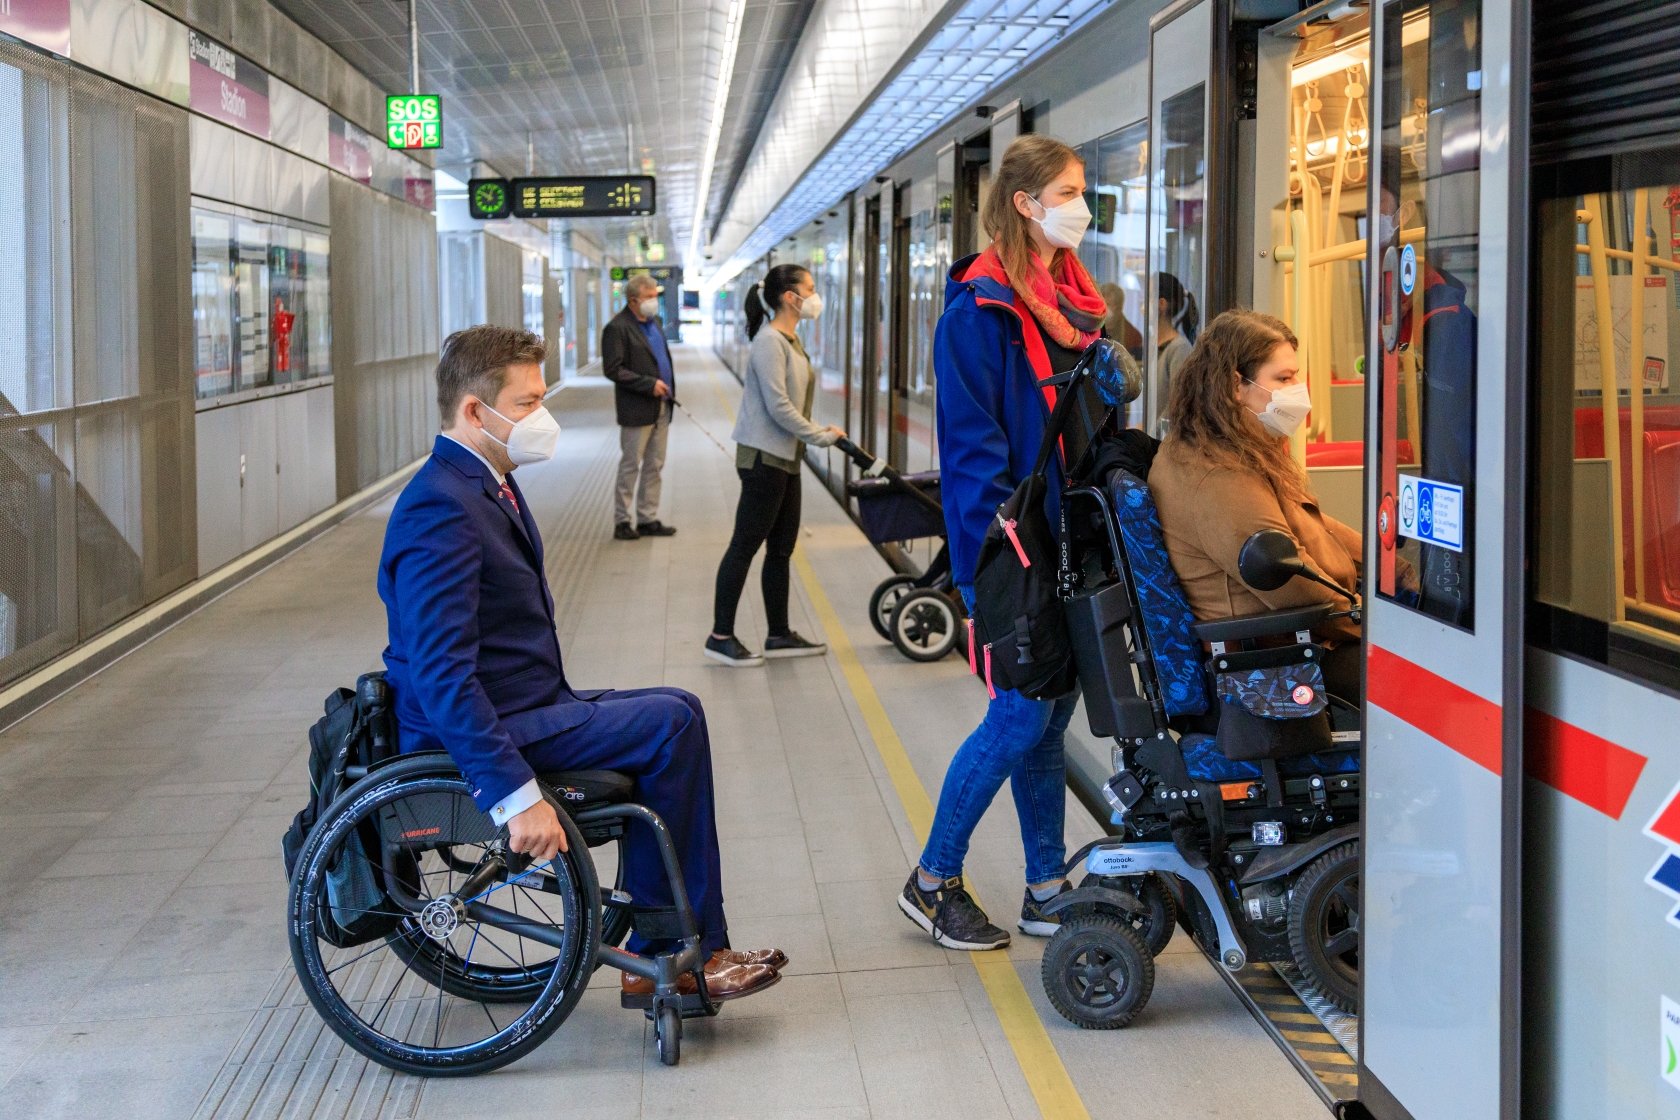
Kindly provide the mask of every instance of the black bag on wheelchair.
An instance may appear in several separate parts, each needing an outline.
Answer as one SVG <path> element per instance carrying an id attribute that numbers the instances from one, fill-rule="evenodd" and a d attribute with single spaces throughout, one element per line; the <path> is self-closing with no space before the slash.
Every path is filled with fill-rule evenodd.
<path id="1" fill-rule="evenodd" d="M 353 766 L 364 769 L 397 753 L 396 729 L 390 702 L 390 690 L 382 673 L 370 673 L 358 678 L 356 690 L 338 688 L 325 700 L 325 714 L 310 728 L 310 798 L 283 835 L 282 848 L 287 876 L 290 881 L 301 849 L 334 800 L 348 787 L 347 770 Z M 349 838 L 334 868 L 327 875 L 328 906 L 320 909 L 319 935 L 336 947 L 349 947 L 382 937 L 398 925 L 397 906 L 388 904 L 380 867 L 381 842 L 378 834 L 365 827 Z"/>
<path id="2" fill-rule="evenodd" d="M 1289 758 L 1333 750 L 1328 695 L 1317 658 L 1323 655 L 1318 646 L 1293 646 L 1214 656 L 1214 690 L 1220 705 L 1216 742 L 1222 754 L 1234 761 Z"/>

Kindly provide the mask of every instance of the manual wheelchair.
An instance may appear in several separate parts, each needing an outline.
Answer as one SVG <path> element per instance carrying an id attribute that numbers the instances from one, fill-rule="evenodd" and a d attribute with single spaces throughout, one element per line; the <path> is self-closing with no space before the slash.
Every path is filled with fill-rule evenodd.
<path id="1" fill-rule="evenodd" d="M 658 815 L 633 801 L 633 778 L 609 770 L 539 774 L 538 780 L 566 832 L 568 850 L 541 866 L 506 848 L 506 832 L 475 806 L 462 773 L 442 751 L 394 756 L 368 767 L 348 767 L 349 785 L 315 824 L 297 859 L 287 908 L 290 946 L 300 985 L 325 1022 L 351 1047 L 385 1067 L 420 1076 L 463 1076 L 491 1070 L 523 1057 L 551 1036 L 576 1006 L 597 966 L 610 965 L 656 982 L 652 996 L 622 995 L 623 1006 L 642 1009 L 654 1022 L 659 1055 L 667 1066 L 678 1062 L 683 1018 L 717 1014 L 702 972 L 706 960 L 673 842 Z M 634 819 L 657 836 L 675 906 L 642 908 L 623 890 L 625 833 Z M 646 938 L 679 940 L 676 952 L 642 957 L 617 948 L 632 927 Z M 696 992 L 682 995 L 677 986 L 684 974 L 694 975 Z"/>
<path id="2" fill-rule="evenodd" d="M 1358 618 L 1359 605 L 1339 613 L 1324 605 L 1196 623 L 1169 560 L 1148 484 L 1125 469 L 1112 469 L 1102 481 L 1063 491 L 1062 582 L 1071 640 L 1092 734 L 1113 738 L 1114 775 L 1102 788 L 1119 835 L 1085 846 L 1068 863 L 1088 869 L 1082 882 L 1044 908 L 1062 922 L 1043 955 L 1042 976 L 1051 1003 L 1071 1022 L 1092 1029 L 1125 1027 L 1148 1002 L 1154 982 L 1153 960 L 1179 924 L 1231 973 L 1256 960 L 1292 963 L 1306 984 L 1344 1011 L 1358 1010 L 1360 713 L 1357 698 L 1329 696 L 1319 667 L 1326 653 L 1309 632 L 1336 614 Z M 1239 564 L 1244 580 L 1259 590 L 1273 590 L 1295 577 L 1326 582 L 1299 559 L 1290 537 L 1264 531 L 1247 541 Z"/>

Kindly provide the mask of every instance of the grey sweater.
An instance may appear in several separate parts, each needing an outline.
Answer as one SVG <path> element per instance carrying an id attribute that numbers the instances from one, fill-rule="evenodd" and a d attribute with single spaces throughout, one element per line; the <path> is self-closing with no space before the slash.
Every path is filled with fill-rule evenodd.
<path id="1" fill-rule="evenodd" d="M 810 364 L 781 332 L 766 322 L 753 340 L 744 385 L 740 414 L 732 434 L 734 441 L 785 460 L 797 460 L 801 442 L 824 448 L 836 442 L 832 432 L 806 418 L 795 401 L 803 402 L 814 375 Z"/>

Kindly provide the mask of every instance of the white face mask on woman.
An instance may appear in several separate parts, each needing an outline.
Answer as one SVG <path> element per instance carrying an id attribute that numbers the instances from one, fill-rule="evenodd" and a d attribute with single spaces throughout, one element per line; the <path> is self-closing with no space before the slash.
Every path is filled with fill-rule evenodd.
<path id="1" fill-rule="evenodd" d="M 1286 438 L 1290 437 L 1309 414 L 1311 408 L 1310 393 L 1305 382 L 1297 382 L 1271 391 L 1271 399 L 1265 410 L 1257 415 L 1262 426 L 1275 435 Z M 1257 388 L 1261 388 L 1250 379 L 1243 378 Z"/>
<path id="2" fill-rule="evenodd" d="M 1046 207 L 1036 199 L 1029 199 L 1044 213 L 1033 219 L 1041 225 L 1046 239 L 1052 245 L 1070 250 L 1078 247 L 1091 221 L 1091 213 L 1083 195 L 1079 195 L 1056 207 Z"/>
<path id="3" fill-rule="evenodd" d="M 485 435 L 505 448 L 511 462 L 517 466 L 550 460 L 553 456 L 561 429 L 551 413 L 541 405 L 517 422 L 509 420 L 490 406 L 479 401 L 485 409 L 513 426 L 508 439 L 504 442 L 484 429 Z"/>
<path id="4" fill-rule="evenodd" d="M 810 296 L 804 297 L 799 308 L 799 318 L 813 321 L 819 317 L 823 309 L 823 303 L 820 293 L 813 292 Z"/>

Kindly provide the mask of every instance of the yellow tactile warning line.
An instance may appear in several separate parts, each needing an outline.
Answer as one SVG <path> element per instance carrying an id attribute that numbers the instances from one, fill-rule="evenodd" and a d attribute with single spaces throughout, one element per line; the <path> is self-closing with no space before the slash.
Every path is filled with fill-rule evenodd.
<path id="1" fill-rule="evenodd" d="M 1044 1120 L 1090 1120 L 1089 1114 L 1069 1076 L 1006 950 L 969 954 Z M 829 646 L 834 653 L 918 842 L 926 843 L 936 811 L 903 746 L 824 589 L 802 548 L 796 546 L 793 560 Z M 734 411 L 713 371 L 708 378 L 733 423 Z"/>
<path id="2" fill-rule="evenodd" d="M 998 950 L 970 955 L 1042 1115 L 1048 1120 L 1089 1120 L 1089 1115 L 1006 951 Z M 814 571 L 802 549 L 795 548 L 794 561 L 830 648 L 835 654 L 917 839 L 925 843 L 934 817 L 934 807 Z"/>
<path id="3" fill-rule="evenodd" d="M 1358 1082 L 1355 1061 L 1303 1003 L 1287 983 L 1268 966 L 1258 964 L 1243 968 L 1235 978 L 1259 1012 L 1271 1023 L 1275 1033 L 1286 1042 L 1306 1067 L 1320 1080 L 1333 1097 L 1345 1099 L 1355 1096 Z"/>

